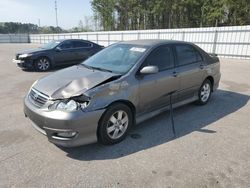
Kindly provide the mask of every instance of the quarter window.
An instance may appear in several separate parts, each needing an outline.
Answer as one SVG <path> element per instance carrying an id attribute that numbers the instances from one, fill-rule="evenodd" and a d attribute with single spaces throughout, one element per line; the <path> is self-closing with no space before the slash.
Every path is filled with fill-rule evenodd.
<path id="1" fill-rule="evenodd" d="M 150 66 L 148 65 L 157 66 L 159 68 L 159 72 L 160 71 L 175 67 L 174 66 L 174 60 L 172 51 L 170 46 L 163 46 L 159 47 L 152 52 L 151 53 L 147 58 L 145 62 L 145 66 Z"/>
<path id="2" fill-rule="evenodd" d="M 193 47 L 190 45 L 186 45 L 180 44 L 182 45 L 176 45 L 176 49 L 178 64 L 179 66 L 184 65 L 185 65 L 197 62 L 202 61 L 202 58 L 198 51 Z"/>

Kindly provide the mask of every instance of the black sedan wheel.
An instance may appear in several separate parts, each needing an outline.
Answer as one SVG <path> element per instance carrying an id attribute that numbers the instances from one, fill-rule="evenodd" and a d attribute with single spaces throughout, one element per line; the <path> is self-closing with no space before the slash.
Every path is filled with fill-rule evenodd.
<path id="1" fill-rule="evenodd" d="M 101 119 L 99 123 L 98 136 L 99 141 L 103 144 L 114 144 L 119 142 L 123 140 L 126 136 L 129 130 L 133 123 L 133 118 L 132 113 L 130 109 L 127 105 L 121 103 L 117 103 L 109 107 Z"/>
<path id="2" fill-rule="evenodd" d="M 50 69 L 51 65 L 50 61 L 49 59 L 45 57 L 42 57 L 38 59 L 35 61 L 35 69 L 38 71 L 46 71 Z"/>

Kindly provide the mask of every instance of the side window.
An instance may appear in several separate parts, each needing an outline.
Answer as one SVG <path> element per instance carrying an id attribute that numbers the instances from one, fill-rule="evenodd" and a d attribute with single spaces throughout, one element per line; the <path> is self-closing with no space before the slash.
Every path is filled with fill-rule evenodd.
<path id="1" fill-rule="evenodd" d="M 159 70 L 160 71 L 175 67 L 174 66 L 174 59 L 172 51 L 170 46 L 161 46 L 159 47 L 149 54 L 149 55 L 146 59 L 144 63 L 144 66 L 148 66 L 150 65 L 154 66 L 158 66 Z"/>
<path id="2" fill-rule="evenodd" d="M 82 48 L 91 47 L 91 44 L 87 42 L 77 41 L 73 41 L 73 44 L 74 48 Z"/>
<path id="3" fill-rule="evenodd" d="M 177 58 L 178 62 L 177 60 L 178 65 L 185 65 L 197 62 L 202 61 L 202 58 L 198 51 L 193 47 L 191 45 L 179 44 L 175 46 L 177 55 Z"/>
<path id="4" fill-rule="evenodd" d="M 68 49 L 73 48 L 73 46 L 71 42 L 72 41 L 64 41 L 60 46 L 61 49 Z"/>

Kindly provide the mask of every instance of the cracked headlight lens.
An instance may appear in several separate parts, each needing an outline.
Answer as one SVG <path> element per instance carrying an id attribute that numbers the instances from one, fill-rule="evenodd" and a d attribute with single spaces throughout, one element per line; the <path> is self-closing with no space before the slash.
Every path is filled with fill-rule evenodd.
<path id="1" fill-rule="evenodd" d="M 72 111 L 77 110 L 78 106 L 78 104 L 73 100 L 68 101 L 67 103 L 63 102 L 59 102 L 56 108 L 58 110 Z"/>
<path id="2" fill-rule="evenodd" d="M 87 101 L 85 102 L 80 102 L 82 103 L 76 102 L 77 101 L 71 99 L 71 100 L 58 101 L 54 103 L 50 106 L 49 105 L 49 109 L 54 110 L 58 110 L 70 112 L 80 109 L 83 109 L 87 107 L 88 103 Z"/>

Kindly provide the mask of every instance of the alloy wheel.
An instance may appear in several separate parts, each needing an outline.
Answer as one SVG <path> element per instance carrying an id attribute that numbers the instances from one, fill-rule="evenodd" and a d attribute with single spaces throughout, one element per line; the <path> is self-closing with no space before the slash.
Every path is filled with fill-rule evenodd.
<path id="1" fill-rule="evenodd" d="M 209 83 L 205 83 L 202 88 L 201 91 L 201 101 L 204 102 L 205 102 L 209 99 L 211 92 L 210 84 Z"/>
<path id="2" fill-rule="evenodd" d="M 116 112 L 109 118 L 108 124 L 106 129 L 108 136 L 112 139 L 117 139 L 123 136 L 126 131 L 128 127 L 129 121 L 128 115 L 125 111 L 121 110 L 120 110 Z"/>
<path id="3" fill-rule="evenodd" d="M 49 69 L 50 64 L 49 60 L 45 58 L 42 58 L 38 60 L 37 64 L 37 68 L 40 70 L 44 71 Z"/>

